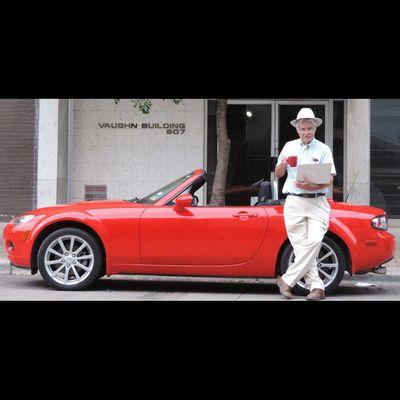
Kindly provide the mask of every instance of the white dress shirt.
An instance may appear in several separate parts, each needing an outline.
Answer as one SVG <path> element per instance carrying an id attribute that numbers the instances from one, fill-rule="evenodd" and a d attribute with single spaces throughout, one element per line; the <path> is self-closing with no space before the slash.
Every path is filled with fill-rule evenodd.
<path id="1" fill-rule="evenodd" d="M 279 156 L 277 164 L 281 164 L 283 157 L 297 156 L 297 165 L 301 164 L 332 163 L 332 169 L 331 174 L 336 176 L 336 171 L 332 154 L 331 149 L 326 145 L 320 141 L 314 138 L 308 145 L 304 145 L 300 139 L 294 140 L 286 143 Z M 295 186 L 297 174 L 297 167 L 291 167 L 288 164 L 287 169 L 288 175 L 282 191 L 284 194 L 291 193 L 299 194 L 304 193 L 328 193 L 329 189 L 328 188 L 311 191 L 301 189 Z"/>

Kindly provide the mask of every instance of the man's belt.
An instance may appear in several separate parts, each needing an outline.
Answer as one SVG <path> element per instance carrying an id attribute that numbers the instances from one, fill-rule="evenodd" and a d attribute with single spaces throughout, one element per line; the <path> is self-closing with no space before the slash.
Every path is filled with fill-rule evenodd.
<path id="1" fill-rule="evenodd" d="M 288 195 L 296 196 L 301 197 L 310 198 L 314 198 L 327 195 L 324 193 L 301 193 L 303 194 L 288 193 Z"/>

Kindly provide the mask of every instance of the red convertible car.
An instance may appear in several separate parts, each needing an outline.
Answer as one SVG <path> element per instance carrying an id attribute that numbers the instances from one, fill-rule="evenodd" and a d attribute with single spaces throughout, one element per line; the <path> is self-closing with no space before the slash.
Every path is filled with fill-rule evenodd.
<path id="1" fill-rule="evenodd" d="M 30 269 L 32 274 L 40 273 L 46 282 L 55 288 L 63 290 L 83 290 L 104 275 L 126 274 L 151 275 L 273 278 L 281 275 L 294 260 L 294 253 L 286 234 L 283 215 L 283 200 L 274 199 L 274 186 L 265 181 L 260 185 L 259 202 L 253 206 L 227 206 L 223 207 L 201 206 L 195 193 L 206 183 L 206 172 L 200 169 L 188 174 L 144 198 L 131 200 L 79 202 L 34 210 L 16 218 L 4 228 L 3 238 L 11 265 Z M 372 272 L 394 257 L 395 239 L 389 232 L 387 216 L 382 209 L 330 201 L 331 211 L 330 225 L 317 260 L 319 271 L 327 292 L 332 292 L 340 283 L 346 270 L 350 275 Z M 308 293 L 302 281 L 294 288 L 299 295 Z"/>

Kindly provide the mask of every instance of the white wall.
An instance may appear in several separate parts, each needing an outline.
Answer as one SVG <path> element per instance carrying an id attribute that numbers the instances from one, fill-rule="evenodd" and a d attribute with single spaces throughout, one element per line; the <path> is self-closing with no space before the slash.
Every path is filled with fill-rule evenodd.
<path id="1" fill-rule="evenodd" d="M 40 99 L 39 104 L 39 116 L 38 159 L 37 182 L 37 206 L 38 208 L 57 204 L 58 154 L 58 146 L 59 128 L 58 124 L 59 108 L 59 99 Z"/>
<path id="2" fill-rule="evenodd" d="M 107 185 L 108 199 L 125 199 L 144 196 L 166 184 L 198 168 L 204 168 L 205 129 L 204 122 L 204 99 L 184 99 L 178 106 L 170 100 L 152 100 L 153 104 L 150 114 L 146 115 L 135 109 L 131 101 L 124 99 L 117 106 L 112 99 L 74 99 L 74 108 L 73 181 L 72 201 L 84 200 L 85 185 Z M 182 135 L 168 135 L 164 129 L 158 130 L 141 129 L 141 123 L 186 123 L 186 132 Z M 138 129 L 100 129 L 99 123 L 138 123 Z M 200 198 L 201 202 L 203 197 L 201 192 Z"/>
<path id="3" fill-rule="evenodd" d="M 351 189 L 351 193 L 348 199 L 349 203 L 365 205 L 370 204 L 370 110 L 370 99 L 348 99 L 347 102 L 347 167 L 347 191 Z M 351 188 L 355 180 L 355 183 L 352 189 Z"/>
<path id="4" fill-rule="evenodd" d="M 38 148 L 38 163 L 37 186 L 37 208 L 65 203 L 67 199 L 66 175 L 67 171 L 67 99 L 39 99 Z"/>
<path id="5" fill-rule="evenodd" d="M 68 128 L 68 99 L 59 99 L 59 105 L 58 128 L 58 158 L 57 173 L 58 177 L 57 198 L 57 202 L 58 204 L 67 202 L 67 150 Z"/>

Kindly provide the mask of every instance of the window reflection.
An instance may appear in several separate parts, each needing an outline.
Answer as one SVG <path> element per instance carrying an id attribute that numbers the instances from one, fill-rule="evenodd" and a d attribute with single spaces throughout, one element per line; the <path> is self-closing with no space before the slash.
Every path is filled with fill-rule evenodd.
<path id="1" fill-rule="evenodd" d="M 371 205 L 384 209 L 388 214 L 390 218 L 400 218 L 400 99 L 371 99 L 371 183 L 370 187 L 371 193 Z"/>
<path id="2" fill-rule="evenodd" d="M 333 201 L 343 202 L 343 189 L 344 173 L 343 169 L 344 149 L 344 101 L 333 101 L 333 153 L 335 165 L 336 170 L 337 174 L 334 179 L 333 186 Z"/>
<path id="3" fill-rule="evenodd" d="M 271 150 L 272 105 L 239 104 L 241 105 L 230 104 L 227 109 L 227 121 L 228 135 L 231 141 L 230 154 L 225 197 L 225 205 L 230 206 L 249 206 L 258 196 L 261 182 L 265 179 L 270 179 L 271 167 L 271 160 L 270 156 Z M 216 120 L 216 101 L 208 101 L 208 166 L 209 178 L 207 186 L 207 205 L 210 201 L 212 185 L 214 179 L 217 157 Z"/>
<path id="4" fill-rule="evenodd" d="M 260 184 L 263 179 L 270 179 L 271 169 L 275 168 L 275 159 L 271 159 L 272 111 L 272 105 L 230 104 L 227 111 L 228 134 L 231 140 L 230 157 L 226 191 L 226 205 L 250 205 L 253 197 L 257 197 Z M 343 201 L 343 189 L 344 173 L 343 169 L 344 151 L 344 100 L 334 100 L 333 105 L 333 153 L 337 174 L 334 180 L 333 191 L 333 200 L 338 201 Z M 217 160 L 216 106 L 216 100 L 208 100 L 208 144 L 207 148 L 208 162 L 207 205 L 210 201 Z M 279 125 L 280 131 L 279 152 L 287 141 L 298 138 L 296 131 L 288 122 L 297 115 L 302 105 L 281 105 L 279 111 Z M 313 109 L 316 115 L 326 121 L 325 105 L 314 105 Z M 325 123 L 318 128 L 317 139 L 325 143 Z M 280 184 L 280 198 L 284 197 L 281 192 L 283 184 Z"/>
<path id="5" fill-rule="evenodd" d="M 272 109 L 270 105 L 228 105 L 227 121 L 228 133 L 231 143 L 230 156 L 227 180 L 226 199 L 226 205 L 251 205 L 251 197 L 257 197 L 259 190 L 259 182 L 270 177 L 270 164 L 271 128 L 271 115 Z"/>
<path id="6" fill-rule="evenodd" d="M 208 128 L 207 151 L 207 172 L 208 176 L 207 185 L 207 204 L 209 204 L 211 198 L 214 179 L 217 161 L 217 127 L 216 114 L 217 104 L 216 100 L 208 100 Z"/>
<path id="7" fill-rule="evenodd" d="M 290 123 L 291 120 L 295 119 L 299 112 L 304 107 L 310 107 L 309 105 L 298 103 L 300 104 L 280 105 L 279 108 L 279 154 L 280 154 L 285 144 L 290 141 L 300 139 L 297 131 Z M 314 113 L 316 117 L 321 118 L 323 121 L 322 125 L 318 127 L 315 137 L 318 140 L 325 143 L 325 122 L 326 118 L 324 105 L 312 105 L 311 107 Z M 279 180 L 279 198 L 285 198 L 287 194 L 283 194 L 282 191 L 287 175 L 285 177 Z"/>

